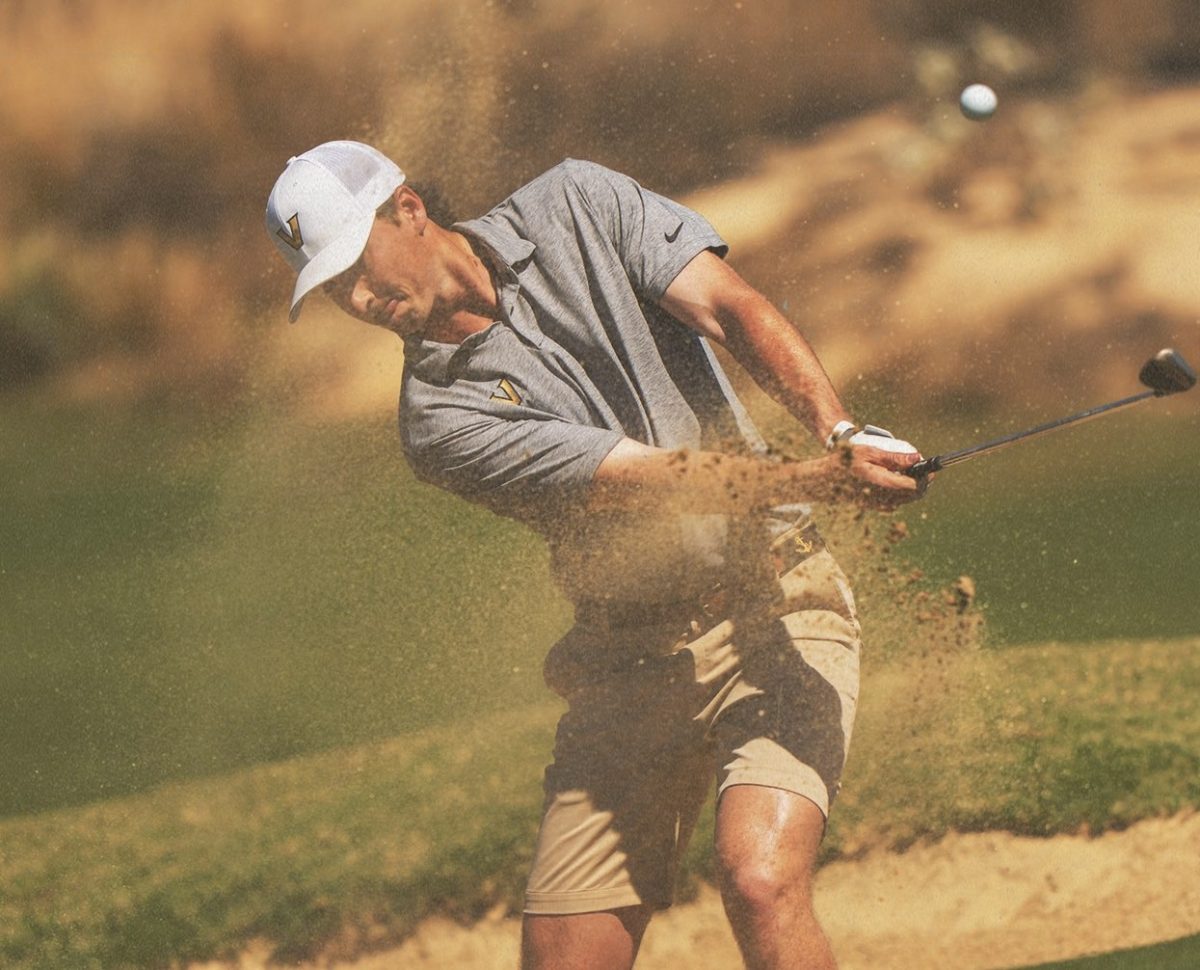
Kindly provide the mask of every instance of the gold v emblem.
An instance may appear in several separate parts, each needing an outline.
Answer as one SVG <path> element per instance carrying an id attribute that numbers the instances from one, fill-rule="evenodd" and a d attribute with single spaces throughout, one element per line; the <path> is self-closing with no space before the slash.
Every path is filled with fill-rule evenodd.
<path id="1" fill-rule="evenodd" d="M 292 215 L 287 223 L 287 231 L 282 227 L 277 230 L 277 235 L 282 239 L 294 250 L 299 250 L 304 244 L 297 213 Z"/>
<path id="2" fill-rule="evenodd" d="M 490 400 L 499 400 L 516 405 L 521 404 L 522 400 L 519 394 L 508 379 L 501 379 L 497 388 L 491 396 Z"/>

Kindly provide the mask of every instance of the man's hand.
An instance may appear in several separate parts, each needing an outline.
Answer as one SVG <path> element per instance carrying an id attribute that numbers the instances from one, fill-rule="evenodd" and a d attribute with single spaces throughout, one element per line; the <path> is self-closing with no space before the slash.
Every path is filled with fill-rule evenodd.
<path id="1" fill-rule="evenodd" d="M 882 511 L 891 511 L 924 495 L 932 475 L 917 480 L 903 472 L 921 458 L 919 454 L 910 444 L 907 451 L 889 450 L 869 445 L 852 445 L 846 442 L 821 461 L 830 499 L 855 504 L 865 508 Z M 889 436 L 881 439 L 892 444 L 907 444 Z"/>

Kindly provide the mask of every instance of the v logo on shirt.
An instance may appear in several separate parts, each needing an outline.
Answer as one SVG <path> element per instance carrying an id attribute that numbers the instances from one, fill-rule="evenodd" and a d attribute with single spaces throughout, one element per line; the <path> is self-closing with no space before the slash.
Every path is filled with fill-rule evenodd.
<path id="1" fill-rule="evenodd" d="M 497 388 L 491 396 L 490 400 L 500 400 L 511 404 L 518 405 L 522 403 L 522 398 L 508 379 L 501 379 Z"/>

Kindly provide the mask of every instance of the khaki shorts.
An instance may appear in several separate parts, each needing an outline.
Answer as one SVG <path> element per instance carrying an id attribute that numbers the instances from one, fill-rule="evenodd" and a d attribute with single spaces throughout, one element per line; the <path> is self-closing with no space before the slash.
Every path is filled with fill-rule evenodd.
<path id="1" fill-rule="evenodd" d="M 678 616 L 648 623 L 578 623 L 547 657 L 545 679 L 570 705 L 558 725 L 553 761 L 546 771 L 544 812 L 526 895 L 525 913 L 553 915 L 585 913 L 643 904 L 655 908 L 670 906 L 677 867 L 715 776 L 719 795 L 730 786 L 748 784 L 788 790 L 813 801 L 826 815 L 838 788 L 853 725 L 858 688 L 860 632 L 848 583 L 830 553 L 821 549 L 780 577 L 769 600 L 731 597 L 726 619 L 703 624 Z"/>

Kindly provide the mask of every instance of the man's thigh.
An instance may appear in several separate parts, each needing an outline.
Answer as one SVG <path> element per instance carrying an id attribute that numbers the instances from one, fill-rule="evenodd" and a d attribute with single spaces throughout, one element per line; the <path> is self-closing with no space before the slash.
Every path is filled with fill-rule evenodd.
<path id="1" fill-rule="evenodd" d="M 631 907 L 610 911 L 573 915 L 526 915 L 522 926 L 521 970 L 628 970 L 633 964 L 653 911 L 647 907 Z"/>
<path id="2" fill-rule="evenodd" d="M 715 745 L 718 794 L 735 785 L 755 785 L 792 791 L 815 803 L 826 816 L 840 785 L 856 713 L 859 683 L 860 631 L 844 576 L 828 553 L 819 554 L 782 577 L 786 611 L 758 622 L 747 619 L 733 633 L 739 671 L 729 690 L 720 697 L 720 707 L 710 712 L 710 733 Z"/>
<path id="3" fill-rule="evenodd" d="M 742 870 L 750 870 L 762 874 L 774 874 L 778 882 L 794 886 L 805 895 L 810 894 L 810 885 L 825 827 L 825 815 L 814 802 L 791 791 L 751 785 L 736 785 L 727 789 L 718 802 L 715 833 L 717 860 L 724 879 Z"/>
<path id="4" fill-rule="evenodd" d="M 697 818 L 712 784 L 711 747 L 702 724 L 694 719 L 702 703 L 687 654 L 648 657 L 634 670 L 615 674 L 569 692 L 567 709 L 558 726 L 553 761 L 545 774 L 545 805 L 526 894 L 525 912 L 534 915 L 572 915 L 635 906 L 661 908 L 670 905 L 676 872 Z"/>

